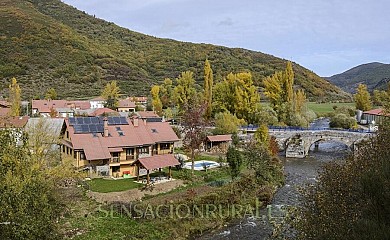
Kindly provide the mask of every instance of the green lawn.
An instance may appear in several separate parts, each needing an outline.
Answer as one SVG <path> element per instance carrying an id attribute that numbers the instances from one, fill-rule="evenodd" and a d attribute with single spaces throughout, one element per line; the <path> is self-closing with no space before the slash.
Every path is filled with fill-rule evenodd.
<path id="1" fill-rule="evenodd" d="M 333 111 L 333 106 L 337 106 L 339 107 L 343 106 L 350 107 L 355 107 L 355 103 L 321 103 L 309 102 L 307 106 L 310 109 L 317 113 L 329 113 Z"/>
<path id="2" fill-rule="evenodd" d="M 142 184 L 134 182 L 134 180 L 132 179 L 119 179 L 115 180 L 109 179 L 94 179 L 90 181 L 89 182 L 90 190 L 96 192 L 106 193 L 109 192 L 118 192 L 136 188 L 137 188 L 143 185 Z"/>

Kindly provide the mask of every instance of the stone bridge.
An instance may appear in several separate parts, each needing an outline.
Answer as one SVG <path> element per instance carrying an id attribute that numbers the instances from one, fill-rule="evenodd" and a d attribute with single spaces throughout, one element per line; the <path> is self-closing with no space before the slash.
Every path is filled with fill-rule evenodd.
<path id="1" fill-rule="evenodd" d="M 365 139 L 368 139 L 376 133 L 374 132 L 358 130 L 340 130 L 325 128 L 315 128 L 283 127 L 274 127 L 270 126 L 269 129 L 269 134 L 275 137 L 280 149 L 285 150 L 287 157 L 303 158 L 307 156 L 311 146 L 314 144 L 317 148 L 320 141 L 335 141 L 343 143 L 348 146 L 351 150 L 355 150 L 355 144 Z M 257 126 L 244 126 L 240 129 L 248 133 L 253 133 L 257 130 Z"/>
<path id="2" fill-rule="evenodd" d="M 343 143 L 348 146 L 353 151 L 355 144 L 365 139 L 369 139 L 374 133 L 370 132 L 366 132 L 334 130 L 327 129 L 325 130 L 284 130 L 270 129 L 269 132 L 270 135 L 275 137 L 278 143 L 280 148 L 286 151 L 286 157 L 291 157 L 302 158 L 307 156 L 310 149 L 311 145 L 315 144 L 315 147 L 318 147 L 319 142 L 324 141 L 337 141 Z"/>

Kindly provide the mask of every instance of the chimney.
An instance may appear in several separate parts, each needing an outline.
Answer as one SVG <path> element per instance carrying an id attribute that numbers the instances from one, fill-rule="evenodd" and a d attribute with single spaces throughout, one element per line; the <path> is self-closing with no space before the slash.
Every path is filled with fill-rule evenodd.
<path id="1" fill-rule="evenodd" d="M 107 117 L 104 117 L 103 120 L 104 127 L 104 131 L 103 135 L 104 137 L 108 137 L 108 121 Z"/>
<path id="2" fill-rule="evenodd" d="M 133 119 L 133 123 L 134 127 L 138 127 L 139 125 L 139 121 L 138 117 L 134 117 Z"/>

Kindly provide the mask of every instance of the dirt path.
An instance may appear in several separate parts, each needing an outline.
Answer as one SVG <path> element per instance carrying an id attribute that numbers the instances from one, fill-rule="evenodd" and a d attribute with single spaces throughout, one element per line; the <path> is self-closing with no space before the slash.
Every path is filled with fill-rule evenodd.
<path id="1" fill-rule="evenodd" d="M 87 196 L 88 196 L 100 203 L 110 203 L 119 201 L 122 202 L 129 202 L 136 201 L 142 199 L 146 195 L 155 195 L 166 192 L 170 191 L 178 187 L 183 185 L 183 181 L 178 179 L 179 180 L 175 180 L 167 182 L 155 184 L 153 190 L 145 190 L 133 189 L 125 191 L 119 192 L 101 193 L 88 191 Z"/>

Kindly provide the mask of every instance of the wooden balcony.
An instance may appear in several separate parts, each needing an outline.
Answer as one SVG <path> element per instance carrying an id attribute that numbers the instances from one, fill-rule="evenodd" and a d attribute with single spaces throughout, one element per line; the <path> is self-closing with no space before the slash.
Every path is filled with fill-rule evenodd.
<path id="1" fill-rule="evenodd" d="M 135 156 L 133 155 L 128 155 L 127 157 L 126 155 L 126 160 L 134 160 L 135 158 Z"/>
<path id="2" fill-rule="evenodd" d="M 120 161 L 119 157 L 112 157 L 110 160 L 110 166 L 119 166 L 120 165 Z"/>

